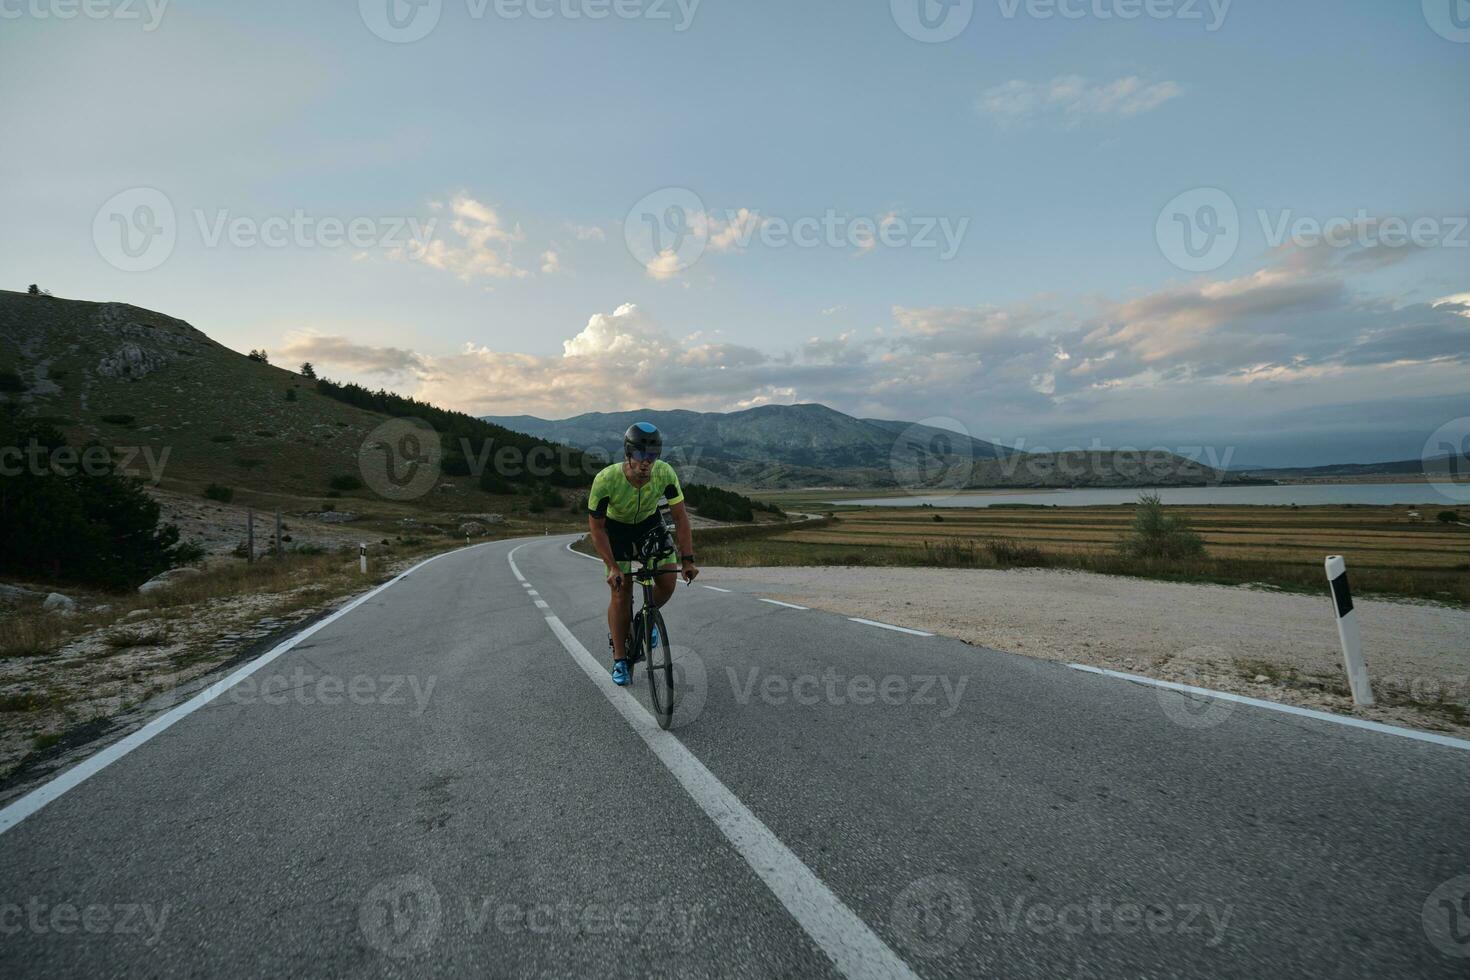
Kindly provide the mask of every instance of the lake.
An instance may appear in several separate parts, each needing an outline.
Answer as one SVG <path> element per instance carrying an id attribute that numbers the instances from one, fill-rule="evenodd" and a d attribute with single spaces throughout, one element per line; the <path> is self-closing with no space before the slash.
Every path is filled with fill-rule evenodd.
<path id="1" fill-rule="evenodd" d="M 1326 484 L 1263 486 L 1223 486 L 1188 488 L 1165 488 L 1146 491 L 1158 494 L 1166 505 L 1207 505 L 1211 504 L 1289 506 L 1358 504 L 1369 505 L 1419 505 L 1426 509 L 1445 509 L 1470 506 L 1470 484 L 1462 484 L 1455 488 L 1460 499 L 1450 498 L 1428 483 L 1384 484 Z M 1076 489 L 1049 491 L 983 492 L 920 494 L 838 501 L 834 503 L 870 506 L 918 506 L 926 503 L 938 507 L 986 507 L 1009 504 L 1027 504 L 1068 507 L 1116 505 L 1136 502 L 1142 490 L 1134 489 Z"/>

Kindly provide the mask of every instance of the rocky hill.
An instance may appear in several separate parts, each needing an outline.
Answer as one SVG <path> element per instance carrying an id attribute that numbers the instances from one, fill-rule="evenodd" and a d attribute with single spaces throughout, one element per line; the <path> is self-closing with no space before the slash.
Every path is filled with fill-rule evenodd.
<path id="1" fill-rule="evenodd" d="M 585 414 L 562 420 L 548 420 L 530 416 L 486 416 L 486 420 L 520 432 L 615 456 L 621 453 L 622 433 L 635 421 L 648 420 L 664 431 L 668 456 L 693 480 L 727 486 L 772 489 L 816 487 L 965 489 L 1172 486 L 1240 482 L 1247 477 L 1227 474 L 1174 454 L 1113 452 L 1023 453 L 948 430 L 905 421 L 855 418 L 819 404 L 767 406 L 731 413 L 647 410 Z"/>

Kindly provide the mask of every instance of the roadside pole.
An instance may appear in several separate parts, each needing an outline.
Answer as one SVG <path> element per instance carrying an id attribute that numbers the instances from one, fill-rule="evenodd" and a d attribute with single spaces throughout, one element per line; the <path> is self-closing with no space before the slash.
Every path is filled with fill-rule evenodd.
<path id="1" fill-rule="evenodd" d="M 274 544 L 275 552 L 275 556 L 278 560 L 282 558 L 282 527 L 281 514 L 278 509 L 275 514 Z"/>
<path id="2" fill-rule="evenodd" d="M 246 546 L 247 554 L 246 558 L 248 563 L 253 563 L 254 557 L 253 514 L 253 508 L 247 508 L 247 541 Z"/>
<path id="3" fill-rule="evenodd" d="M 365 575 L 367 574 L 367 546 L 365 542 L 359 542 L 360 572 Z"/>
<path id="4" fill-rule="evenodd" d="M 1352 600 L 1343 556 L 1328 556 L 1325 562 L 1326 573 L 1331 587 L 1339 636 L 1343 652 L 1345 668 L 1354 701 L 1357 705 L 1366 707 L 1375 704 L 1362 651 L 1360 628 Z"/>

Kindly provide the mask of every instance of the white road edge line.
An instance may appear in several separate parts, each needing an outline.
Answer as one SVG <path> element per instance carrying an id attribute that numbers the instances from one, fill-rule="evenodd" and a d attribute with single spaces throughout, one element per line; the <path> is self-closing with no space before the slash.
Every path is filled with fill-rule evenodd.
<path id="1" fill-rule="evenodd" d="M 799 610 L 806 610 L 809 608 L 802 606 L 777 600 L 757 597 L 758 601 L 767 603 L 787 608 Z"/>
<path id="2" fill-rule="evenodd" d="M 703 585 L 700 587 L 707 589 L 723 593 L 727 593 L 731 592 L 731 590 L 713 586 L 709 585 Z"/>
<path id="3" fill-rule="evenodd" d="M 934 634 L 922 631 L 884 623 L 861 618 L 852 617 L 848 617 L 850 621 L 866 625 L 918 636 L 930 637 Z"/>
<path id="4" fill-rule="evenodd" d="M 304 640 L 424 566 L 440 558 L 470 549 L 462 548 L 430 557 L 359 597 L 342 608 L 283 641 L 264 654 L 203 689 L 188 701 L 155 718 L 136 731 L 86 759 L 0 810 L 0 835 L 5 833 L 32 814 L 215 699 L 251 674 L 270 663 Z M 477 548 L 497 542 L 485 542 L 470 548 Z"/>
<path id="5" fill-rule="evenodd" d="M 595 561 L 601 561 L 598 557 L 591 555 L 587 555 L 573 550 L 572 546 L 576 541 L 566 543 L 566 550 L 573 555 L 582 558 Z"/>
<path id="6" fill-rule="evenodd" d="M 1470 741 L 1462 739 L 1359 719 L 1205 688 L 1196 687 L 1098 667 L 1073 663 L 1069 667 L 1076 670 L 1225 701 L 1239 703 L 1355 728 L 1417 740 L 1463 750 L 1470 750 Z"/>
<path id="7" fill-rule="evenodd" d="M 545 621 L 570 655 L 733 846 L 750 867 L 842 974 L 848 978 L 919 980 L 909 966 L 848 907 L 670 732 L 660 729 L 641 703 L 625 690 L 612 685 L 605 669 L 553 613 Z M 506 557 L 517 579 L 525 581 L 513 557 L 523 544 L 510 551 Z"/>

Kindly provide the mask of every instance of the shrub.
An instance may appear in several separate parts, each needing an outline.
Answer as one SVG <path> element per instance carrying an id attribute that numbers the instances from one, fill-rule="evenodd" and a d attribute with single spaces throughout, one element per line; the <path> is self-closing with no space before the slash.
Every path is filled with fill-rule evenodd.
<path id="1" fill-rule="evenodd" d="M 13 393 L 21 392 L 25 389 L 25 385 L 18 373 L 10 370 L 0 371 L 0 392 Z"/>
<path id="2" fill-rule="evenodd" d="M 216 483 L 209 483 L 202 495 L 207 499 L 223 502 L 228 502 L 232 501 L 234 492 L 232 488 Z"/>
<path id="3" fill-rule="evenodd" d="M 329 498 L 340 498 L 342 495 L 340 491 L 333 489 L 327 492 L 325 496 Z"/>
<path id="4" fill-rule="evenodd" d="M 1042 550 L 1033 546 L 1026 545 L 1007 539 L 996 539 L 987 543 L 986 547 L 998 567 L 1004 568 L 1027 567 L 1047 567 L 1051 561 Z"/>
<path id="5" fill-rule="evenodd" d="M 944 522 L 944 517 L 940 514 L 935 514 L 931 519 L 935 522 Z"/>
<path id="6" fill-rule="evenodd" d="M 254 435 L 261 438 L 273 438 L 277 435 L 275 432 L 268 430 L 255 430 Z"/>
<path id="7" fill-rule="evenodd" d="M 357 476 L 353 474 L 338 474 L 330 479 L 329 486 L 332 490 L 339 491 L 354 491 L 362 488 L 363 484 L 361 479 Z"/>
<path id="8" fill-rule="evenodd" d="M 317 378 L 313 365 L 309 362 L 303 362 L 300 368 L 299 373 L 307 379 L 316 380 Z"/>
<path id="9" fill-rule="evenodd" d="M 36 284 L 30 284 L 28 288 L 28 295 L 37 296 L 41 293 L 39 286 Z"/>
<path id="10" fill-rule="evenodd" d="M 1118 543 L 1119 550 L 1128 557 L 1151 559 L 1174 559 L 1196 557 L 1205 553 L 1204 542 L 1182 517 L 1168 514 L 1158 494 L 1141 494 L 1135 513 L 1131 532 Z"/>
<path id="11" fill-rule="evenodd" d="M 1459 515 L 1454 511 L 1446 510 L 1438 513 L 1437 518 L 1438 522 L 1446 524 L 1454 524 L 1459 522 Z"/>
<path id="12" fill-rule="evenodd" d="M 126 427 L 131 427 L 135 422 L 135 416 L 128 414 L 115 413 L 100 415 L 101 421 L 106 423 Z"/>
<path id="13" fill-rule="evenodd" d="M 923 563 L 927 565 L 946 567 L 972 567 L 980 563 L 975 541 L 965 539 L 947 538 L 937 542 L 923 541 Z"/>
<path id="14" fill-rule="evenodd" d="M 285 400 L 288 402 L 293 402 L 297 401 L 297 396 L 295 388 L 286 389 L 285 396 Z"/>
<path id="15" fill-rule="evenodd" d="M 235 436 L 231 434 L 217 434 L 210 437 L 210 441 L 217 443 L 227 443 L 235 441 Z"/>
<path id="16" fill-rule="evenodd" d="M 234 460 L 235 465 L 245 469 L 252 469 L 263 465 L 264 460 L 257 458 L 251 458 L 241 457 Z"/>
<path id="17" fill-rule="evenodd" d="M 0 495 L 0 571 L 58 581 L 73 581 L 111 589 L 130 589 L 181 561 L 177 527 L 159 524 L 160 506 L 142 490 L 140 483 L 116 472 L 110 455 L 103 467 L 85 467 L 70 477 L 28 471 L 6 477 Z M 68 445 L 61 431 L 12 411 L 0 413 L 0 445 L 24 446 L 34 442 L 53 452 Z"/>
<path id="18" fill-rule="evenodd" d="M 247 356 L 250 360 L 265 364 L 269 363 L 267 352 L 263 349 L 252 349 Z"/>

